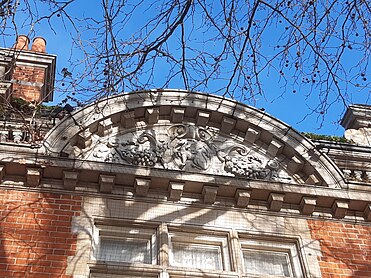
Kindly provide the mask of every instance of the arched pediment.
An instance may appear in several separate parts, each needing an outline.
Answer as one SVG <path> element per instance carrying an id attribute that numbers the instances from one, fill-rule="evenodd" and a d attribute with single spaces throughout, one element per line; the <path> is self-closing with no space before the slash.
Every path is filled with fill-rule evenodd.
<path id="1" fill-rule="evenodd" d="M 177 171 L 194 172 L 199 174 L 228 176 L 249 179 L 268 180 L 291 183 L 333 187 L 343 187 L 343 178 L 339 170 L 325 154 L 320 153 L 308 139 L 284 123 L 259 110 L 221 97 L 185 91 L 162 90 L 138 92 L 111 97 L 77 111 L 54 127 L 47 136 L 44 146 L 48 155 L 69 157 L 77 160 L 102 162 Z"/>

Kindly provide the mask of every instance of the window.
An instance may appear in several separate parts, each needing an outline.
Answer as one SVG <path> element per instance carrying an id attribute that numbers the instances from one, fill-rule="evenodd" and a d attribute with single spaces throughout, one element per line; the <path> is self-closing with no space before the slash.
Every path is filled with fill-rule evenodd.
<path id="1" fill-rule="evenodd" d="M 207 269 L 223 269 L 221 250 L 220 246 L 216 246 L 200 244 L 189 244 L 175 242 L 172 246 L 173 256 L 173 266 L 189 266 L 194 268 Z"/>
<path id="2" fill-rule="evenodd" d="M 298 239 L 274 236 L 267 236 L 246 234 L 231 230 L 226 231 L 188 226 L 178 226 L 161 223 L 129 223 L 118 220 L 115 226 L 104 225 L 99 222 L 95 225 L 93 261 L 89 265 L 90 277 L 105 278 L 110 274 L 125 278 L 138 277 L 162 278 L 189 277 L 225 277 L 286 278 L 305 278 L 303 264 L 304 260 L 300 256 Z"/>
<path id="3" fill-rule="evenodd" d="M 131 274 L 111 274 L 95 273 L 91 273 L 89 277 L 90 278 L 139 278 L 137 277 L 146 278 L 157 278 L 160 276 L 158 275 L 148 275 L 142 271 L 137 271 L 139 272 L 134 272 Z"/>
<path id="4" fill-rule="evenodd" d="M 95 259 L 100 262 L 121 262 L 132 263 L 155 264 L 157 255 L 155 229 L 147 229 L 131 227 L 98 226 L 99 232 L 98 243 L 95 252 Z"/>
<path id="5" fill-rule="evenodd" d="M 264 274 L 269 275 L 281 276 L 288 277 L 292 277 L 288 255 L 289 254 L 278 252 L 274 252 L 259 250 L 243 249 L 243 255 L 245 270 L 248 273 L 264 275 Z"/>
<path id="6" fill-rule="evenodd" d="M 286 242 L 278 238 L 277 241 L 270 241 L 262 239 L 241 239 L 241 251 L 243 259 L 244 270 L 246 274 L 251 274 L 263 277 L 294 277 L 299 278 L 303 277 L 301 267 L 301 263 L 295 242 Z"/>
<path id="7" fill-rule="evenodd" d="M 136 263 L 134 262 L 147 263 L 147 264 L 151 263 L 151 244 L 150 240 L 140 239 L 134 238 L 121 239 L 106 237 L 102 237 L 100 241 L 100 246 L 98 253 L 98 260 L 103 261 L 129 262 Z"/>
<path id="8" fill-rule="evenodd" d="M 211 236 L 203 234 L 193 233 L 175 232 L 169 234 L 170 242 L 170 264 L 173 266 L 211 270 L 230 270 L 229 254 L 227 240 L 227 236 Z"/>

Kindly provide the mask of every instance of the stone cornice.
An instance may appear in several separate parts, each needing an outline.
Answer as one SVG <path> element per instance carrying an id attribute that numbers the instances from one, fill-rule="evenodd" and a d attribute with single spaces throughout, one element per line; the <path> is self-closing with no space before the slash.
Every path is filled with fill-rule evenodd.
<path id="1" fill-rule="evenodd" d="M 358 129 L 364 127 L 370 127 L 371 119 L 371 114 L 370 112 L 371 106 L 367 105 L 350 105 L 345 114 L 341 122 L 341 125 L 346 129 Z"/>
<path id="2" fill-rule="evenodd" d="M 132 192 L 130 196 L 145 198 L 153 198 L 154 191 L 157 199 L 168 200 L 174 202 L 187 202 L 188 196 L 198 196 L 198 201 L 207 205 L 220 204 L 220 200 L 228 200 L 229 206 L 240 208 L 256 208 L 261 204 L 266 204 L 266 210 L 275 212 L 279 212 L 285 208 L 293 207 L 305 215 L 326 211 L 328 215 L 338 218 L 345 217 L 350 213 L 366 217 L 370 217 L 367 209 L 371 203 L 371 196 L 370 191 L 354 188 L 350 183 L 348 189 L 340 189 L 309 185 L 305 185 L 242 179 L 211 175 L 199 174 L 181 171 L 154 169 L 143 167 L 114 164 L 90 161 L 78 161 L 65 158 L 53 158 L 42 156 L 38 157 L 36 162 L 31 154 L 28 158 L 20 156 L 17 160 L 9 159 L 7 163 L 3 157 L 2 176 L 2 185 L 6 186 L 54 191 L 73 191 L 78 194 L 98 193 L 115 198 L 126 196 L 127 192 Z M 341 212 L 337 211 L 340 205 Z"/>

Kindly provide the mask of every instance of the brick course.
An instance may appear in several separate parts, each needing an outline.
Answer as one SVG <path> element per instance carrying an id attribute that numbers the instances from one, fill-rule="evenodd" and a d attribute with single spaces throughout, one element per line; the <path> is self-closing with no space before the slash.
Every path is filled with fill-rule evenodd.
<path id="1" fill-rule="evenodd" d="M 371 227 L 367 226 L 357 225 L 327 221 L 309 220 L 308 223 L 311 231 L 312 237 L 320 242 L 322 256 L 318 258 L 323 278 L 333 278 L 337 277 L 342 278 L 348 277 L 367 278 L 371 277 Z"/>
<path id="2" fill-rule="evenodd" d="M 1 208 L 0 215 L 0 238 L 1 242 L 0 247 L 0 277 L 46 277 L 50 278 L 55 277 L 72 277 L 64 274 L 67 266 L 67 257 L 75 255 L 76 243 L 76 238 L 71 232 L 71 225 L 72 217 L 80 215 L 82 198 L 78 196 L 74 196 L 62 194 L 49 194 L 11 190 L 0 190 L 0 204 Z"/>
<path id="3" fill-rule="evenodd" d="M 12 75 L 12 79 L 18 81 L 29 82 L 30 85 L 15 83 L 13 85 L 13 97 L 22 98 L 28 101 L 41 101 L 42 91 L 41 93 L 42 88 L 39 86 L 44 84 L 45 69 L 32 66 L 16 66 Z M 36 85 L 31 83 L 38 83 L 39 85 Z"/>

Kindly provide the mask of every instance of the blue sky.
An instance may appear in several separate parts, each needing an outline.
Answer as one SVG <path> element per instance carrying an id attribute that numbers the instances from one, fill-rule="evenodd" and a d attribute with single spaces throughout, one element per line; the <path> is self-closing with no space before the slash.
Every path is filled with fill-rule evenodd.
<path id="1" fill-rule="evenodd" d="M 291 79 L 292 70 L 283 67 L 284 75 L 280 77 L 267 70 L 261 72 L 260 78 L 264 86 L 264 95 L 256 95 L 254 101 L 246 102 L 259 108 L 264 108 L 267 113 L 291 125 L 296 129 L 300 131 L 322 134 L 343 135 L 344 130 L 338 123 L 344 113 L 344 105 L 335 96 L 330 94 L 329 102 L 333 101 L 334 105 L 324 113 L 324 119 L 322 123 L 322 114 L 315 113 L 311 114 L 311 110 L 318 103 L 319 99 L 316 89 L 302 83 L 292 86 L 284 86 L 283 78 Z M 20 11 L 16 17 L 19 34 L 29 34 L 31 38 L 35 36 L 43 36 L 47 41 L 47 52 L 58 55 L 57 62 L 58 80 L 62 79 L 61 72 L 62 68 L 71 68 L 71 63 L 75 65 L 75 72 L 83 69 L 84 63 L 76 67 L 77 61 L 81 60 L 83 56 L 73 44 L 70 36 L 77 36 L 64 16 L 58 16 L 57 12 L 49 21 L 45 20 L 34 26 L 34 30 L 30 33 L 30 26 L 22 23 L 28 20 Z M 68 11 L 72 17 L 91 17 L 97 20 L 102 19 L 102 12 L 99 6 L 100 1 L 95 2 L 86 0 L 79 0 L 69 6 Z M 156 11 L 156 7 L 145 7 L 137 12 L 125 26 L 125 30 L 117 31 L 118 36 L 125 36 L 135 33 L 140 25 L 146 21 L 148 12 Z M 278 37 L 283 27 L 278 24 L 275 28 L 269 28 L 262 39 L 264 43 L 262 49 L 266 49 L 268 57 L 274 55 L 275 41 Z M 348 89 L 349 97 L 349 103 L 369 104 L 370 88 L 362 88 L 353 87 Z M 159 74 L 154 83 L 154 88 L 162 86 L 165 72 L 169 71 L 165 62 L 159 61 L 156 70 Z M 352 65 L 353 60 L 357 58 L 358 52 L 347 50 L 342 61 L 345 66 Z M 6 31 L 10 36 L 4 36 L 1 47 L 8 47 L 12 45 L 15 39 L 11 29 Z M 207 94 L 218 90 L 219 80 L 208 84 Z M 92 39 L 93 31 L 86 30 L 81 38 L 85 43 Z M 182 84 L 178 78 L 169 84 L 169 88 L 184 88 Z M 32 8 L 41 15 L 46 12 L 45 6 L 39 4 Z M 66 95 L 57 90 L 55 94 L 55 103 L 60 102 Z M 66 84 L 71 80 L 65 79 L 57 83 L 57 88 L 66 89 L 61 87 L 62 83 Z M 224 63 L 223 69 L 227 71 L 232 68 L 233 64 Z M 342 90 L 346 89 L 347 84 L 340 81 L 339 86 Z M 199 44 L 202 44 L 202 35 L 193 30 L 193 34 L 200 35 Z M 188 30 L 193 28 L 192 24 L 198 25 L 194 21 L 187 26 Z M 236 92 L 235 99 L 244 101 Z M 363 74 L 369 78 L 369 71 Z M 81 23 L 75 21 L 78 28 Z M 256 18 L 264 17 L 263 13 Z M 202 19 L 196 17 L 196 21 Z M 208 43 L 206 47 L 212 47 Z M 368 63 L 369 59 L 363 62 Z M 175 37 L 180 35 L 175 33 Z M 217 49 L 219 45 L 213 47 Z"/>

